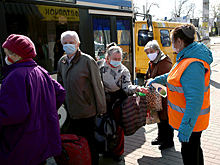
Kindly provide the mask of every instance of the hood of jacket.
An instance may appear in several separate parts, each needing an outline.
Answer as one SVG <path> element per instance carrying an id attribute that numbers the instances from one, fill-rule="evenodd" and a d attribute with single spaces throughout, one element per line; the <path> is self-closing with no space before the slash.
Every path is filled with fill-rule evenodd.
<path id="1" fill-rule="evenodd" d="M 196 58 L 202 60 L 206 62 L 210 65 L 213 61 L 212 52 L 202 43 L 193 42 L 193 43 L 189 45 L 182 50 L 177 54 L 176 61 L 179 62 L 183 59 L 186 58 Z"/>

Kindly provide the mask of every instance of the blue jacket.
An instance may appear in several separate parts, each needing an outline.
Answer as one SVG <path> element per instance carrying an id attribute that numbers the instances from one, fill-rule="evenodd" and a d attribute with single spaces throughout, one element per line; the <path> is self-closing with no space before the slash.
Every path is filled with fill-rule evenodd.
<path id="1" fill-rule="evenodd" d="M 202 63 L 200 62 L 193 62 L 186 68 L 180 80 L 184 93 L 184 94 L 186 101 L 186 110 L 179 129 L 179 132 L 187 136 L 191 136 L 194 127 L 200 112 L 203 103 L 204 93 L 204 76 L 206 71 Z M 211 51 L 204 45 L 204 44 L 195 42 L 189 45 L 178 53 L 176 59 L 176 63 L 171 70 L 183 59 L 186 58 L 195 58 L 200 59 L 206 62 L 210 65 L 212 63 L 213 59 Z M 167 78 L 169 74 L 170 73 L 168 73 L 161 76 L 156 77 L 155 80 L 158 83 L 165 85 L 167 82 Z M 189 123 L 187 124 L 181 124 L 183 123 Z M 191 123 L 193 127 L 190 125 Z"/>
<path id="2" fill-rule="evenodd" d="M 59 121 L 57 110 L 63 102 L 65 97 L 65 90 L 61 85 L 51 78 L 45 70 L 37 65 L 31 58 L 29 61 L 20 62 L 7 66 L 1 68 L 5 78 L 2 83 L 0 93 L 0 164 L 9 165 L 15 164 L 22 165 L 36 165 L 43 162 L 45 160 L 50 157 L 58 155 L 61 153 L 61 145 Z"/>

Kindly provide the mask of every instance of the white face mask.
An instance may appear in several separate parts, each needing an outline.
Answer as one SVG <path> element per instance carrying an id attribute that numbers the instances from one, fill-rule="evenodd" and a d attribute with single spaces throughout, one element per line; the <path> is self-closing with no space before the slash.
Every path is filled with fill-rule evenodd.
<path id="1" fill-rule="evenodd" d="M 11 64 L 15 63 L 10 57 L 13 55 L 15 54 L 10 55 L 5 57 L 5 61 L 7 65 L 11 65 Z M 17 62 L 17 61 L 16 60 L 16 62 Z"/>
<path id="2" fill-rule="evenodd" d="M 157 52 L 153 53 L 151 53 L 147 54 L 147 55 L 150 60 L 150 61 L 154 61 L 155 60 L 157 56 Z"/>
<path id="3" fill-rule="evenodd" d="M 73 44 L 66 44 L 64 45 L 63 46 L 63 50 L 69 55 L 71 55 L 75 53 L 76 51 L 76 46 Z"/>
<path id="4" fill-rule="evenodd" d="M 177 49 L 173 46 L 175 45 L 173 43 L 172 46 L 173 50 L 177 53 L 179 53 L 179 49 Z"/>

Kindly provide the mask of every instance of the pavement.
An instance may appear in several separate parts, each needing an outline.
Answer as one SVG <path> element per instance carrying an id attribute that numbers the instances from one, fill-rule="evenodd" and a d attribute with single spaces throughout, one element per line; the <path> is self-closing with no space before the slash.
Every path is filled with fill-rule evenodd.
<path id="1" fill-rule="evenodd" d="M 174 131 L 174 141 L 175 145 L 171 148 L 160 151 L 157 146 L 151 146 L 151 140 L 157 137 L 157 125 L 153 124 L 149 125 L 146 125 L 140 128 L 134 135 L 130 136 L 125 136 L 125 145 L 124 160 L 120 162 L 114 162 L 113 159 L 100 157 L 100 161 L 99 165 L 183 165 L 181 154 L 181 144 L 178 140 L 177 135 L 178 131 Z M 211 98 L 211 108 L 210 123 L 208 129 L 202 132 L 201 145 L 203 150 L 204 158 L 205 165 L 220 165 L 220 112 L 219 107 L 220 109 L 220 36 L 213 39 L 211 37 L 211 49 L 213 53 L 214 61 L 211 66 L 212 73 L 211 76 L 210 96 Z M 47 165 L 56 165 L 56 164 L 53 158 L 51 158 L 47 160 Z"/>

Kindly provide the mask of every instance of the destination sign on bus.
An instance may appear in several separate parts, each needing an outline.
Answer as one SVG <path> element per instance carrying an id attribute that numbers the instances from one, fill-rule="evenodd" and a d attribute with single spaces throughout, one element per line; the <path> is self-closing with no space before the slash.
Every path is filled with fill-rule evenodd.
<path id="1" fill-rule="evenodd" d="M 79 12 L 78 8 L 68 8 L 64 7 L 48 6 L 36 5 L 38 8 L 40 12 L 44 17 L 45 19 L 42 20 L 49 21 L 53 21 L 51 20 L 59 21 L 61 16 L 61 18 L 66 18 L 67 21 L 79 21 Z"/>
<path id="2" fill-rule="evenodd" d="M 76 2 L 76 0 L 49 0 L 52 1 L 65 2 L 77 3 Z"/>

